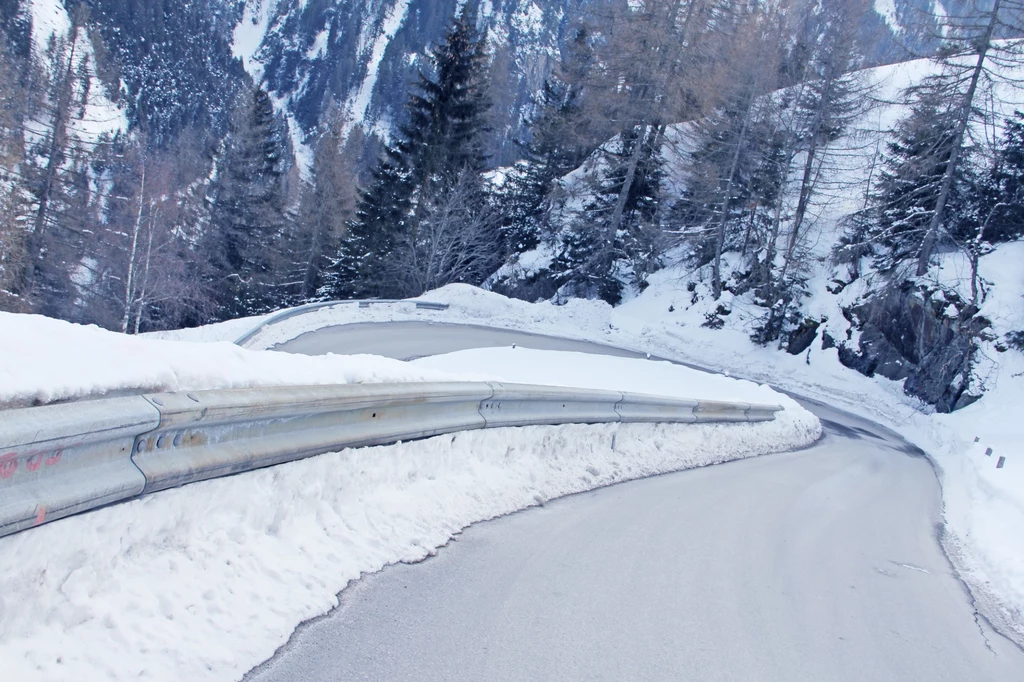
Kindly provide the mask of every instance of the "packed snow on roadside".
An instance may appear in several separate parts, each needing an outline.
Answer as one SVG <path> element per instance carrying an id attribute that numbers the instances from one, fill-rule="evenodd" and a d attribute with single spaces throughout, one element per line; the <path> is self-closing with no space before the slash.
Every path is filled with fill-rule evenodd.
<path id="1" fill-rule="evenodd" d="M 81 326 L 41 316 L 0 312 L 0 407 L 13 407 L 130 392 L 134 393 L 271 386 L 416 381 L 449 381 L 475 378 L 465 373 L 451 374 L 413 367 L 405 363 L 375 356 L 327 356 L 313 357 L 252 351 L 224 342 L 205 344 L 159 340 L 112 333 L 93 326 Z"/>
<path id="2" fill-rule="evenodd" d="M 338 606 L 338 593 L 352 580 L 392 563 L 416 561 L 431 555 L 469 524 L 540 504 L 553 498 L 635 478 L 803 447 L 820 437 L 821 425 L 813 415 L 767 387 L 655 362 L 570 353 L 493 349 L 484 353 L 466 352 L 412 365 L 410 371 L 428 374 L 459 364 L 503 381 L 533 380 L 533 367 L 546 368 L 544 383 L 627 389 L 645 393 L 694 394 L 786 405 L 776 421 L 750 424 L 631 424 L 516 428 L 466 432 L 398 445 L 346 450 L 254 472 L 195 484 L 53 523 L 0 540 L 0 655 L 7 680 L 236 680 L 284 644 L 297 624 Z"/>

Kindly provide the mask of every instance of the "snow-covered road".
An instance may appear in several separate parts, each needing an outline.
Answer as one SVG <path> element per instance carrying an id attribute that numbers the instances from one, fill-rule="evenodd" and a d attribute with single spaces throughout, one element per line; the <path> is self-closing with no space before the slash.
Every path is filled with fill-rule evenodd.
<path id="1" fill-rule="evenodd" d="M 516 679 L 1019 680 L 1024 669 L 1024 654 L 977 618 L 968 596 L 939 546 L 935 533 L 941 526 L 940 490 L 929 463 L 902 440 L 862 419 L 811 404 L 826 426 L 826 438 L 806 451 L 749 460 L 614 486 L 473 527 L 436 557 L 416 566 L 394 566 L 344 592 L 340 609 L 299 629 L 284 650 L 249 676 L 254 681 L 340 679 Z M 295 340 L 281 349 L 308 352 L 371 352 L 399 357 L 510 343 L 549 349 L 604 351 L 602 347 L 466 327 L 400 323 L 327 329 Z"/>

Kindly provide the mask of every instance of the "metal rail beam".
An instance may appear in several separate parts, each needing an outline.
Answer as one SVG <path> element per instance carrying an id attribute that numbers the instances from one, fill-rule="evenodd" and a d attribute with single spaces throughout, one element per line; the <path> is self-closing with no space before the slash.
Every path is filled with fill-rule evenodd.
<path id="1" fill-rule="evenodd" d="M 782 406 L 679 399 L 611 391 L 497 383 L 448 382 L 285 387 L 156 394 L 0 411 L 0 537 L 53 520 L 165 489 L 278 464 L 349 447 L 383 444 L 473 429 L 535 425 L 630 423 L 756 422 L 773 420 Z"/>

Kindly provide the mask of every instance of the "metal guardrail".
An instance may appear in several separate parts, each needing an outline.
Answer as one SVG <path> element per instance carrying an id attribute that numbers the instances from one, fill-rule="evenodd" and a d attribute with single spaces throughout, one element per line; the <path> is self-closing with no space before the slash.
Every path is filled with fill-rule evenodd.
<path id="1" fill-rule="evenodd" d="M 653 422 L 752 422 L 773 420 L 780 406 L 678 399 L 608 391 L 497 383 L 401 383 L 243 389 L 157 394 L 0 411 L 0 537 L 43 523 L 159 490 L 260 468 L 349 447 L 390 443 L 473 429 L 533 425 Z"/>
<path id="2" fill-rule="evenodd" d="M 448 310 L 449 304 L 415 300 L 376 299 L 363 299 L 361 300 L 347 300 L 312 303 L 285 310 L 273 315 L 254 328 L 239 337 L 234 343 L 243 347 L 256 336 L 267 328 L 271 326 L 292 318 L 321 309 L 340 305 L 357 304 L 361 308 L 366 308 L 372 305 L 382 304 L 413 303 L 417 309 L 440 311 Z"/>
<path id="3" fill-rule="evenodd" d="M 143 492 L 146 482 L 144 475 L 130 460 L 137 435 L 156 429 L 160 421 L 160 412 L 143 397 L 129 397 L 0 411 L 0 535 L 5 535 L 18 530 L 136 496 Z"/>

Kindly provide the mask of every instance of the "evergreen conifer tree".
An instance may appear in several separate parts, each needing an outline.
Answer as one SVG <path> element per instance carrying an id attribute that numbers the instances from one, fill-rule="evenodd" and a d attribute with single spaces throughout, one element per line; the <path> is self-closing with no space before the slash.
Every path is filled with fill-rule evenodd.
<path id="1" fill-rule="evenodd" d="M 558 69 L 544 83 L 534 102 L 534 114 L 528 122 L 529 139 L 519 143 L 523 158 L 510 171 L 501 192 L 503 218 L 501 228 L 503 257 L 528 251 L 552 236 L 548 218 L 549 205 L 554 183 L 580 165 L 592 148 L 589 118 L 584 110 L 584 85 L 594 60 L 587 28 L 582 26 L 576 32 Z"/>
<path id="2" fill-rule="evenodd" d="M 423 71 L 406 105 L 407 119 L 372 173 L 368 187 L 361 191 L 357 202 L 356 215 L 343 242 L 336 265 L 338 276 L 336 296 L 402 296 L 421 293 L 413 282 L 447 283 L 446 277 L 409 277 L 409 271 L 424 267 L 420 252 L 434 249 L 429 242 L 437 237 L 435 230 L 423 229 L 430 223 L 431 211 L 446 205 L 445 214 L 451 214 L 446 195 L 458 187 L 458 196 L 471 203 L 485 200 L 482 175 L 486 162 L 484 147 L 488 109 L 486 57 L 483 38 L 476 29 L 476 11 L 467 4 L 446 32 L 444 42 L 428 53 L 430 72 Z M 472 270 L 474 280 L 485 276 L 482 268 Z M 444 221 L 448 229 L 459 229 L 458 224 Z M 459 279 L 470 276 L 467 271 L 460 270 Z"/>
<path id="3" fill-rule="evenodd" d="M 325 129 L 313 145 L 312 179 L 304 186 L 301 215 L 289 240 L 289 268 L 294 274 L 288 279 L 299 283 L 299 300 L 306 302 L 330 295 L 336 273 L 330 266 L 347 225 L 354 217 L 356 193 L 355 186 L 358 168 L 358 152 L 366 142 L 360 126 L 353 126 L 347 134 L 342 134 L 348 122 L 339 109 L 331 107 Z"/>
<path id="4" fill-rule="evenodd" d="M 591 298 L 596 296 L 614 305 L 621 301 L 624 279 L 643 289 L 646 276 L 661 266 L 661 232 L 656 222 L 659 203 L 658 198 L 663 171 L 656 137 L 661 134 L 654 127 L 640 127 L 620 134 L 615 153 L 608 154 L 614 165 L 598 179 L 592 200 L 588 203 L 582 215 L 563 236 L 561 246 L 553 264 L 557 282 L 563 295 Z M 612 226 L 617 220 L 618 228 Z"/>
<path id="5" fill-rule="evenodd" d="M 778 172 L 775 155 L 778 151 L 770 120 L 770 101 L 755 102 L 752 98 L 740 100 L 736 106 L 726 106 L 697 125 L 698 145 L 690 155 L 687 186 L 673 210 L 675 220 L 685 226 L 685 232 L 695 237 L 696 261 L 700 266 L 716 260 L 716 248 L 741 250 L 750 245 L 749 212 L 776 200 L 779 190 L 779 178 L 772 176 Z M 717 245 L 720 234 L 722 244 Z"/>
<path id="6" fill-rule="evenodd" d="M 891 270 L 903 262 L 917 257 L 922 242 L 931 228 L 939 195 L 944 191 L 944 181 L 957 138 L 956 121 L 949 110 L 950 102 L 939 89 L 924 87 L 915 92 L 910 114 L 895 126 L 894 137 L 887 145 L 873 199 L 876 219 L 869 232 L 871 240 L 886 248 L 876 261 L 881 270 Z M 962 232 L 957 222 L 962 222 L 966 213 L 964 203 L 968 199 L 969 182 L 968 167 L 964 160 L 966 150 L 960 150 L 958 165 L 944 205 L 943 229 L 949 233 Z"/>
<path id="7" fill-rule="evenodd" d="M 1024 237 L 1024 112 L 1016 111 L 1005 122 L 1005 129 L 996 149 L 995 160 L 990 171 L 983 178 L 980 189 L 978 216 L 983 222 L 982 230 L 977 236 L 978 240 L 994 244 Z"/>
<path id="8" fill-rule="evenodd" d="M 286 199 L 283 180 L 286 169 L 286 146 L 281 124 L 276 117 L 268 94 L 261 87 L 256 87 L 241 97 L 231 120 L 230 131 L 225 139 L 213 193 L 211 229 L 207 236 L 207 252 L 212 266 L 214 290 L 220 318 L 225 319 L 264 312 L 274 307 L 280 297 L 274 289 L 275 266 L 274 261 L 275 244 L 282 234 L 286 220 L 285 207 Z"/>

